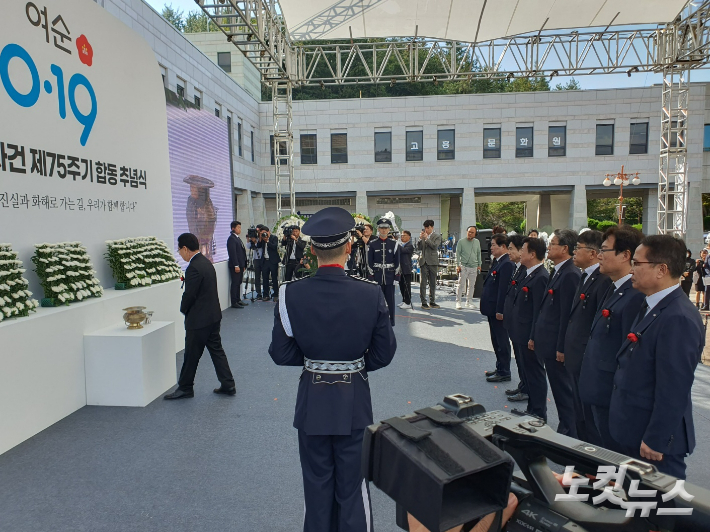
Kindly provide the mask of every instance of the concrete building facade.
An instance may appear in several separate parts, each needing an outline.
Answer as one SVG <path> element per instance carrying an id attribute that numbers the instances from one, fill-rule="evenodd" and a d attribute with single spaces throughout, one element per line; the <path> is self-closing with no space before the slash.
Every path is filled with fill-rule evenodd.
<path id="1" fill-rule="evenodd" d="M 416 232 L 425 218 L 434 219 L 440 232 L 458 235 L 475 221 L 475 203 L 499 201 L 525 201 L 528 228 L 586 227 L 588 198 L 618 197 L 618 186 L 603 187 L 604 175 L 622 170 L 640 173 L 641 184 L 624 188 L 624 197 L 643 196 L 643 226 L 646 233 L 655 233 L 658 184 L 661 88 L 654 86 L 645 88 L 312 101 L 294 101 L 293 114 L 296 210 L 307 215 L 332 204 L 373 216 L 392 211 L 401 217 L 404 227 Z M 220 32 L 208 35 L 210 43 L 202 43 L 203 33 L 186 38 L 141 0 L 95 0 L 143 36 L 153 48 L 169 89 L 177 91 L 179 84 L 188 100 L 199 94 L 203 107 L 220 111 L 221 118 L 233 117 L 235 213 L 243 224 L 275 223 L 275 180 L 271 145 L 272 104 L 255 99 L 256 72 L 250 64 L 239 64 L 247 91 L 208 57 L 230 47 Z M 688 244 L 696 251 L 702 244 L 701 192 L 710 192 L 710 152 L 704 152 L 704 124 L 710 124 L 710 93 L 704 84 L 694 84 L 691 90 L 688 139 L 689 191 Z M 237 124 L 242 124 L 242 156 L 238 156 Z M 287 183 L 282 183 L 285 211 L 289 211 Z"/>

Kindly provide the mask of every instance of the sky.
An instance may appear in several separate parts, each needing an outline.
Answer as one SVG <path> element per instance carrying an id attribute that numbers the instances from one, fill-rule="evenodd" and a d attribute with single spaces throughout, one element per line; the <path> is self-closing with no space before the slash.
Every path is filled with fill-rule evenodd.
<path id="1" fill-rule="evenodd" d="M 603 75 L 580 76 L 576 78 L 580 83 L 583 89 L 603 89 L 637 87 L 649 86 L 662 83 L 662 76 L 659 74 L 645 73 L 636 73 L 629 77 L 624 73 L 619 74 Z M 194 0 L 144 0 L 158 12 L 162 11 L 164 4 L 172 5 L 173 9 L 181 9 L 185 14 L 191 11 L 200 10 Z M 706 82 L 710 81 L 710 70 L 696 70 L 691 73 L 690 82 Z M 553 86 L 559 83 L 564 83 L 570 78 L 562 77 L 552 79 Z"/>

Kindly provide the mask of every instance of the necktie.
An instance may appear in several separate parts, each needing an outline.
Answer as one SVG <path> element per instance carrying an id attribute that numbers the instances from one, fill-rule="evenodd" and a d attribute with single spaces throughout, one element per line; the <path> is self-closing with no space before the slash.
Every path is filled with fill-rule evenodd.
<path id="1" fill-rule="evenodd" d="M 644 318 L 646 314 L 649 307 L 647 302 L 645 299 L 636 318 L 632 327 L 632 329 L 638 325 Z"/>
<path id="2" fill-rule="evenodd" d="M 586 278 L 589 275 L 585 272 L 583 272 L 583 273 L 580 280 L 577 291 L 577 295 L 576 299 L 579 299 L 579 295 L 583 292 L 583 289 Z"/>

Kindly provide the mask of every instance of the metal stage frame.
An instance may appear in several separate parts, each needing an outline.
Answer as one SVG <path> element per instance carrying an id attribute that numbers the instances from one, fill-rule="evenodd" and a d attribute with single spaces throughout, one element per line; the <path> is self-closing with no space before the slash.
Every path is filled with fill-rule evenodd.
<path id="1" fill-rule="evenodd" d="M 653 72 L 663 74 L 657 223 L 658 233 L 685 237 L 687 229 L 688 183 L 687 140 L 690 71 L 710 65 L 710 0 L 689 1 L 676 19 L 662 26 L 641 25 L 636 28 L 613 29 L 611 25 L 597 30 L 543 31 L 544 25 L 538 32 L 490 41 L 466 43 L 416 36 L 394 39 L 344 40 L 305 44 L 292 40 L 278 0 L 194 0 L 236 48 L 260 71 L 263 83 L 271 87 L 274 112 L 273 140 L 274 144 L 277 217 L 281 216 L 282 183 L 288 179 L 291 214 L 295 213 L 295 189 L 293 164 L 292 91 L 294 87 L 409 82 L 428 82 L 515 78 L 596 75 Z M 385 72 L 384 67 L 393 56 L 397 70 Z M 317 68 L 326 65 L 328 76 L 317 77 Z"/>

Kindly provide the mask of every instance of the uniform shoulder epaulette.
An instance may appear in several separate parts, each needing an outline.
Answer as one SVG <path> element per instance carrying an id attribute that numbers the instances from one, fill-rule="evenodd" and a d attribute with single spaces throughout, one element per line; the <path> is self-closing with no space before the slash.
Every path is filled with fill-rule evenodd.
<path id="1" fill-rule="evenodd" d="M 365 278 L 360 276 L 353 275 L 351 276 L 347 276 L 349 277 L 356 280 L 366 282 L 374 285 L 378 285 L 377 284 L 376 282 Z"/>

